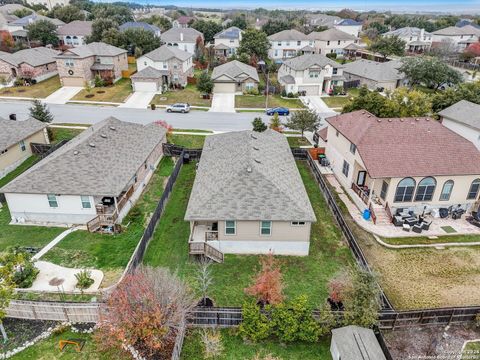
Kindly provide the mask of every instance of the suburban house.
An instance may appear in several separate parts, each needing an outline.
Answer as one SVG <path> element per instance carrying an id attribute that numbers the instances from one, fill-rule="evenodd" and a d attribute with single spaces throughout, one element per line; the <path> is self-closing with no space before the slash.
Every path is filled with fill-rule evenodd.
<path id="1" fill-rule="evenodd" d="M 59 52 L 52 49 L 44 47 L 38 47 L 21 50 L 14 53 L 10 53 L 0 52 L 0 76 L 4 78 L 8 81 L 18 78 L 33 80 L 39 82 L 54 76 L 58 74 L 57 70 L 57 66 L 55 58 Z"/>
<path id="2" fill-rule="evenodd" d="M 350 19 L 344 19 L 334 25 L 334 28 L 341 31 L 349 34 L 355 37 L 359 37 L 363 24 L 354 20 Z"/>
<path id="3" fill-rule="evenodd" d="M 76 20 L 62 26 L 57 29 L 57 34 L 60 40 L 60 45 L 70 46 L 74 47 L 81 46 L 86 44 L 86 37 L 91 35 L 92 31 L 92 21 L 84 21 Z"/>
<path id="4" fill-rule="evenodd" d="M 128 70 L 127 51 L 123 49 L 101 42 L 94 42 L 89 44 L 68 49 L 63 52 L 56 57 L 58 72 L 60 76 L 60 80 L 63 86 L 84 86 L 86 81 L 92 83 L 97 75 L 101 77 L 106 83 L 112 83 L 122 78 L 122 70 Z"/>
<path id="5" fill-rule="evenodd" d="M 234 93 L 241 94 L 246 91 L 257 89 L 259 81 L 258 74 L 256 68 L 236 60 L 234 60 L 218 66 L 214 68 L 211 76 L 214 86 L 213 93 Z"/>
<path id="6" fill-rule="evenodd" d="M 471 142 L 444 126 L 438 121 L 428 118 L 379 118 L 363 110 L 326 118 L 328 126 L 326 154 L 335 176 L 361 211 L 369 207 L 374 215 L 394 214 L 397 209 L 406 209 L 420 213 L 425 210 L 430 210 L 458 205 L 467 210 L 478 200 L 480 187 L 480 152 Z"/>
<path id="7" fill-rule="evenodd" d="M 0 30 L 8 30 L 8 24 L 18 19 L 18 17 L 13 14 L 15 11 L 19 10 L 28 9 L 24 6 L 19 4 L 6 4 L 1 6 L 0 7 Z"/>
<path id="8" fill-rule="evenodd" d="M 142 29 L 149 32 L 153 33 L 156 37 L 160 37 L 161 33 L 161 31 L 157 26 L 153 25 L 143 22 L 126 22 L 119 26 L 120 31 L 124 31 L 128 29 Z"/>
<path id="9" fill-rule="evenodd" d="M 175 84 L 183 86 L 187 86 L 187 78 L 193 76 L 193 54 L 179 49 L 175 47 L 170 47 L 164 45 L 144 55 L 137 59 L 137 72 L 131 76 L 132 84 L 134 91 L 151 91 L 160 92 L 167 89 L 170 84 Z"/>
<path id="10" fill-rule="evenodd" d="M 330 351 L 332 356 L 332 360 L 357 360 L 364 359 L 387 360 L 378 341 L 373 330 L 355 325 L 350 325 L 341 328 L 333 329 L 332 333 Z"/>
<path id="11" fill-rule="evenodd" d="M 175 28 L 189 28 L 190 24 L 194 21 L 195 21 L 195 17 L 185 16 L 181 16 L 177 19 L 172 21 L 172 27 Z"/>
<path id="12" fill-rule="evenodd" d="M 172 47 L 176 47 L 184 51 L 186 51 L 192 54 L 195 54 L 197 39 L 200 38 L 203 42 L 204 38 L 202 33 L 192 28 L 172 28 L 161 34 L 161 39 L 162 43 Z"/>
<path id="13" fill-rule="evenodd" d="M 345 52 L 344 48 L 350 45 L 358 43 L 358 38 L 353 35 L 337 29 L 336 28 L 332 28 L 327 30 L 319 32 L 313 32 L 308 35 L 308 39 L 314 42 L 315 53 L 320 54 L 334 53 L 338 54 L 342 54 Z"/>
<path id="14" fill-rule="evenodd" d="M 317 221 L 286 138 L 283 134 L 270 130 L 261 133 L 247 130 L 207 136 L 197 171 L 185 216 L 185 220 L 190 222 L 191 231 L 189 241 L 190 254 L 204 254 L 218 260 L 215 250 L 221 253 L 250 254 L 264 254 L 272 252 L 276 255 L 308 255 L 309 250 L 311 223 Z"/>
<path id="15" fill-rule="evenodd" d="M 480 30 L 470 24 L 465 26 L 461 27 L 452 26 L 442 29 L 433 32 L 433 42 L 439 43 L 443 43 L 451 45 L 456 51 L 461 52 L 471 44 L 479 41 L 480 35 Z"/>
<path id="16" fill-rule="evenodd" d="M 310 54 L 314 52 L 314 43 L 313 39 L 309 39 L 309 37 L 301 32 L 294 29 L 286 30 L 268 36 L 271 46 L 269 50 L 268 57 L 276 61 L 280 62 L 285 59 L 291 58 L 306 53 Z"/>
<path id="17" fill-rule="evenodd" d="M 282 86 L 284 86 L 287 93 L 293 93 L 293 94 L 305 92 L 306 95 L 320 95 L 328 91 L 334 86 L 343 84 L 343 66 L 321 54 L 311 54 L 309 55 L 303 55 L 290 59 L 284 61 L 278 72 L 278 80 Z"/>
<path id="18" fill-rule="evenodd" d="M 73 224 L 86 225 L 90 231 L 96 231 L 103 227 L 112 227 L 126 215 L 150 179 L 162 156 L 162 144 L 166 142 L 166 129 L 154 123 L 148 125 L 126 122 L 110 117 L 94 125 L 31 167 L 0 190 L 5 196 L 14 223 L 31 223 L 51 225 L 68 225 Z"/>
<path id="19" fill-rule="evenodd" d="M 359 81 L 358 86 L 366 86 L 371 90 L 375 90 L 381 88 L 385 90 L 393 90 L 398 87 L 404 85 L 405 78 L 404 74 L 397 70 L 403 64 L 399 61 L 395 60 L 384 62 L 377 62 L 370 60 L 360 59 L 353 62 L 347 63 L 344 65 L 343 74 L 345 78 L 345 81 Z"/>
<path id="20" fill-rule="evenodd" d="M 480 105 L 464 100 L 462 100 L 439 112 L 440 120 L 443 125 L 453 131 L 470 141 L 480 150 Z"/>
<path id="21" fill-rule="evenodd" d="M 27 30 L 28 25 L 36 22 L 42 20 L 48 21 L 55 25 L 57 29 L 66 24 L 60 20 L 55 18 L 51 18 L 41 15 L 34 13 L 16 20 L 8 24 L 8 30 L 12 33 L 19 30 Z"/>
<path id="22" fill-rule="evenodd" d="M 384 33 L 382 36 L 389 37 L 396 36 L 402 40 L 406 42 L 405 49 L 407 52 L 416 53 L 421 53 L 429 50 L 432 44 L 433 38 L 433 34 L 425 31 L 426 30 L 415 27 L 404 27 Z"/>
<path id="23" fill-rule="evenodd" d="M 0 117 L 0 179 L 21 164 L 25 160 L 32 155 L 31 143 L 49 144 L 49 140 L 46 128 L 46 124 L 33 118 L 23 121 L 7 120 Z"/>
<path id="24" fill-rule="evenodd" d="M 214 49 L 216 57 L 223 57 L 225 58 L 230 56 L 236 54 L 238 48 L 239 48 L 242 37 L 243 31 L 237 27 L 230 27 L 214 35 Z"/>
<path id="25" fill-rule="evenodd" d="M 308 25 L 311 27 L 324 27 L 333 28 L 335 24 L 336 24 L 343 20 L 340 17 L 323 14 L 309 14 L 308 16 L 307 14 Z"/>

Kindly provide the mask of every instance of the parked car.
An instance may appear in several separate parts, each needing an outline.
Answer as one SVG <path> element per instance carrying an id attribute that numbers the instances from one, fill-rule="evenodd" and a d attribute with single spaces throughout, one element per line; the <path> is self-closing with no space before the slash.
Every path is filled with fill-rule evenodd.
<path id="1" fill-rule="evenodd" d="M 167 106 L 166 110 L 170 113 L 170 112 L 174 112 L 187 113 L 190 111 L 190 105 L 187 103 L 175 103 L 175 104 Z"/>
<path id="2" fill-rule="evenodd" d="M 289 115 L 289 109 L 287 108 L 281 107 L 278 107 L 274 108 L 270 108 L 266 110 L 266 115 L 271 116 L 273 116 L 276 112 L 278 115 L 282 115 L 284 116 Z"/>

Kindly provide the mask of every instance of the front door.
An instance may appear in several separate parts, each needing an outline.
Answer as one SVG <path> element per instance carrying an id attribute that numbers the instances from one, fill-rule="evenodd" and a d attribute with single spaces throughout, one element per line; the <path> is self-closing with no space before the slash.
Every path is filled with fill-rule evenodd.
<path id="1" fill-rule="evenodd" d="M 363 186 L 365 185 L 366 175 L 366 171 L 359 171 L 357 177 L 357 185 L 359 186 Z"/>

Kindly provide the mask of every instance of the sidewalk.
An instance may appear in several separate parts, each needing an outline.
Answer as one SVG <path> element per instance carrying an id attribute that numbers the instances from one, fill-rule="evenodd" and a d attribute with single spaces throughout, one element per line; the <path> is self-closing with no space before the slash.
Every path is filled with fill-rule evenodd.
<path id="1" fill-rule="evenodd" d="M 59 89 L 51 94 L 42 101 L 48 104 L 65 104 L 78 93 L 83 89 L 82 87 L 64 86 Z"/>

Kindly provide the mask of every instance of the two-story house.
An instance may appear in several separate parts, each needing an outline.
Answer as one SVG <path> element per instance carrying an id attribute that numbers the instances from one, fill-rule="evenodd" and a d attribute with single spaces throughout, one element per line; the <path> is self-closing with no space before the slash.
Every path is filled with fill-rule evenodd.
<path id="1" fill-rule="evenodd" d="M 321 54 L 307 54 L 291 59 L 285 60 L 278 71 L 278 80 L 282 86 L 284 86 L 287 93 L 304 93 L 307 95 L 320 95 L 328 91 L 334 86 L 343 84 L 343 66 Z"/>
<path id="2" fill-rule="evenodd" d="M 167 89 L 170 84 L 174 84 L 183 86 L 187 86 L 187 78 L 193 76 L 193 55 L 190 53 L 171 46 L 164 45 L 144 55 L 137 59 L 137 73 L 131 76 L 132 84 L 134 91 L 150 91 L 161 92 Z"/>
<path id="3" fill-rule="evenodd" d="M 195 21 L 195 17 L 187 16 L 181 16 L 177 19 L 172 21 L 172 27 L 175 28 L 189 28 L 190 24 L 194 21 Z"/>
<path id="4" fill-rule="evenodd" d="M 359 37 L 363 24 L 354 20 L 350 19 L 343 19 L 335 24 L 334 27 L 336 29 L 342 31 L 351 35 L 355 37 Z"/>
<path id="5" fill-rule="evenodd" d="M 58 28 L 57 33 L 60 40 L 60 45 L 70 46 L 74 47 L 81 46 L 86 44 L 86 37 L 91 35 L 92 31 L 92 21 L 82 21 L 76 20 L 69 23 Z"/>
<path id="6" fill-rule="evenodd" d="M 480 150 L 480 105 L 464 100 L 462 100 L 439 112 L 440 120 L 443 125 L 470 141 Z"/>
<path id="7" fill-rule="evenodd" d="M 295 57 L 302 54 L 312 54 L 314 51 L 314 40 L 309 38 L 308 36 L 297 30 L 292 29 L 290 30 L 286 30 L 273 34 L 268 37 L 271 46 L 269 50 L 269 58 L 270 58 L 277 62 L 282 62 L 282 60 Z"/>
<path id="8" fill-rule="evenodd" d="M 214 37 L 214 47 L 215 55 L 218 57 L 226 58 L 235 54 L 240 44 L 242 37 L 243 31 L 237 27 L 230 27 L 218 33 Z"/>
<path id="9" fill-rule="evenodd" d="M 122 77 L 122 71 L 128 70 L 127 51 L 123 49 L 101 42 L 94 42 L 89 44 L 68 49 L 56 56 L 56 61 L 60 80 L 63 86 L 84 86 L 86 82 L 92 83 L 96 76 L 99 76 L 108 84 L 114 83 Z"/>
<path id="10" fill-rule="evenodd" d="M 197 41 L 199 38 L 204 42 L 204 37 L 202 33 L 192 28 L 171 28 L 165 32 L 160 35 L 162 44 L 172 47 L 176 47 L 181 50 L 188 52 L 195 55 Z"/>
<path id="11" fill-rule="evenodd" d="M 402 40 L 406 42 L 405 49 L 406 51 L 414 53 L 420 53 L 429 50 L 432 44 L 433 34 L 425 31 L 426 30 L 415 27 L 405 27 L 384 33 L 382 36 L 387 37 L 396 36 Z"/>
<path id="12" fill-rule="evenodd" d="M 8 30 L 12 33 L 19 30 L 27 30 L 28 25 L 32 24 L 38 21 L 43 20 L 47 21 L 53 24 L 57 28 L 58 28 L 66 24 L 59 19 L 47 17 L 36 13 L 33 13 L 29 15 L 16 20 L 8 24 Z"/>
<path id="13" fill-rule="evenodd" d="M 341 54 L 345 52 L 344 48 L 352 44 L 357 44 L 359 40 L 356 36 L 350 34 L 342 31 L 335 28 L 333 28 L 320 32 L 313 32 L 308 35 L 308 39 L 314 42 L 315 53 L 322 54 L 332 53 Z"/>
<path id="14" fill-rule="evenodd" d="M 433 43 L 445 43 L 451 45 L 454 50 L 460 52 L 467 48 L 471 44 L 479 41 L 480 35 L 480 30 L 470 24 L 462 27 L 451 26 L 443 29 L 441 29 L 433 32 Z"/>

